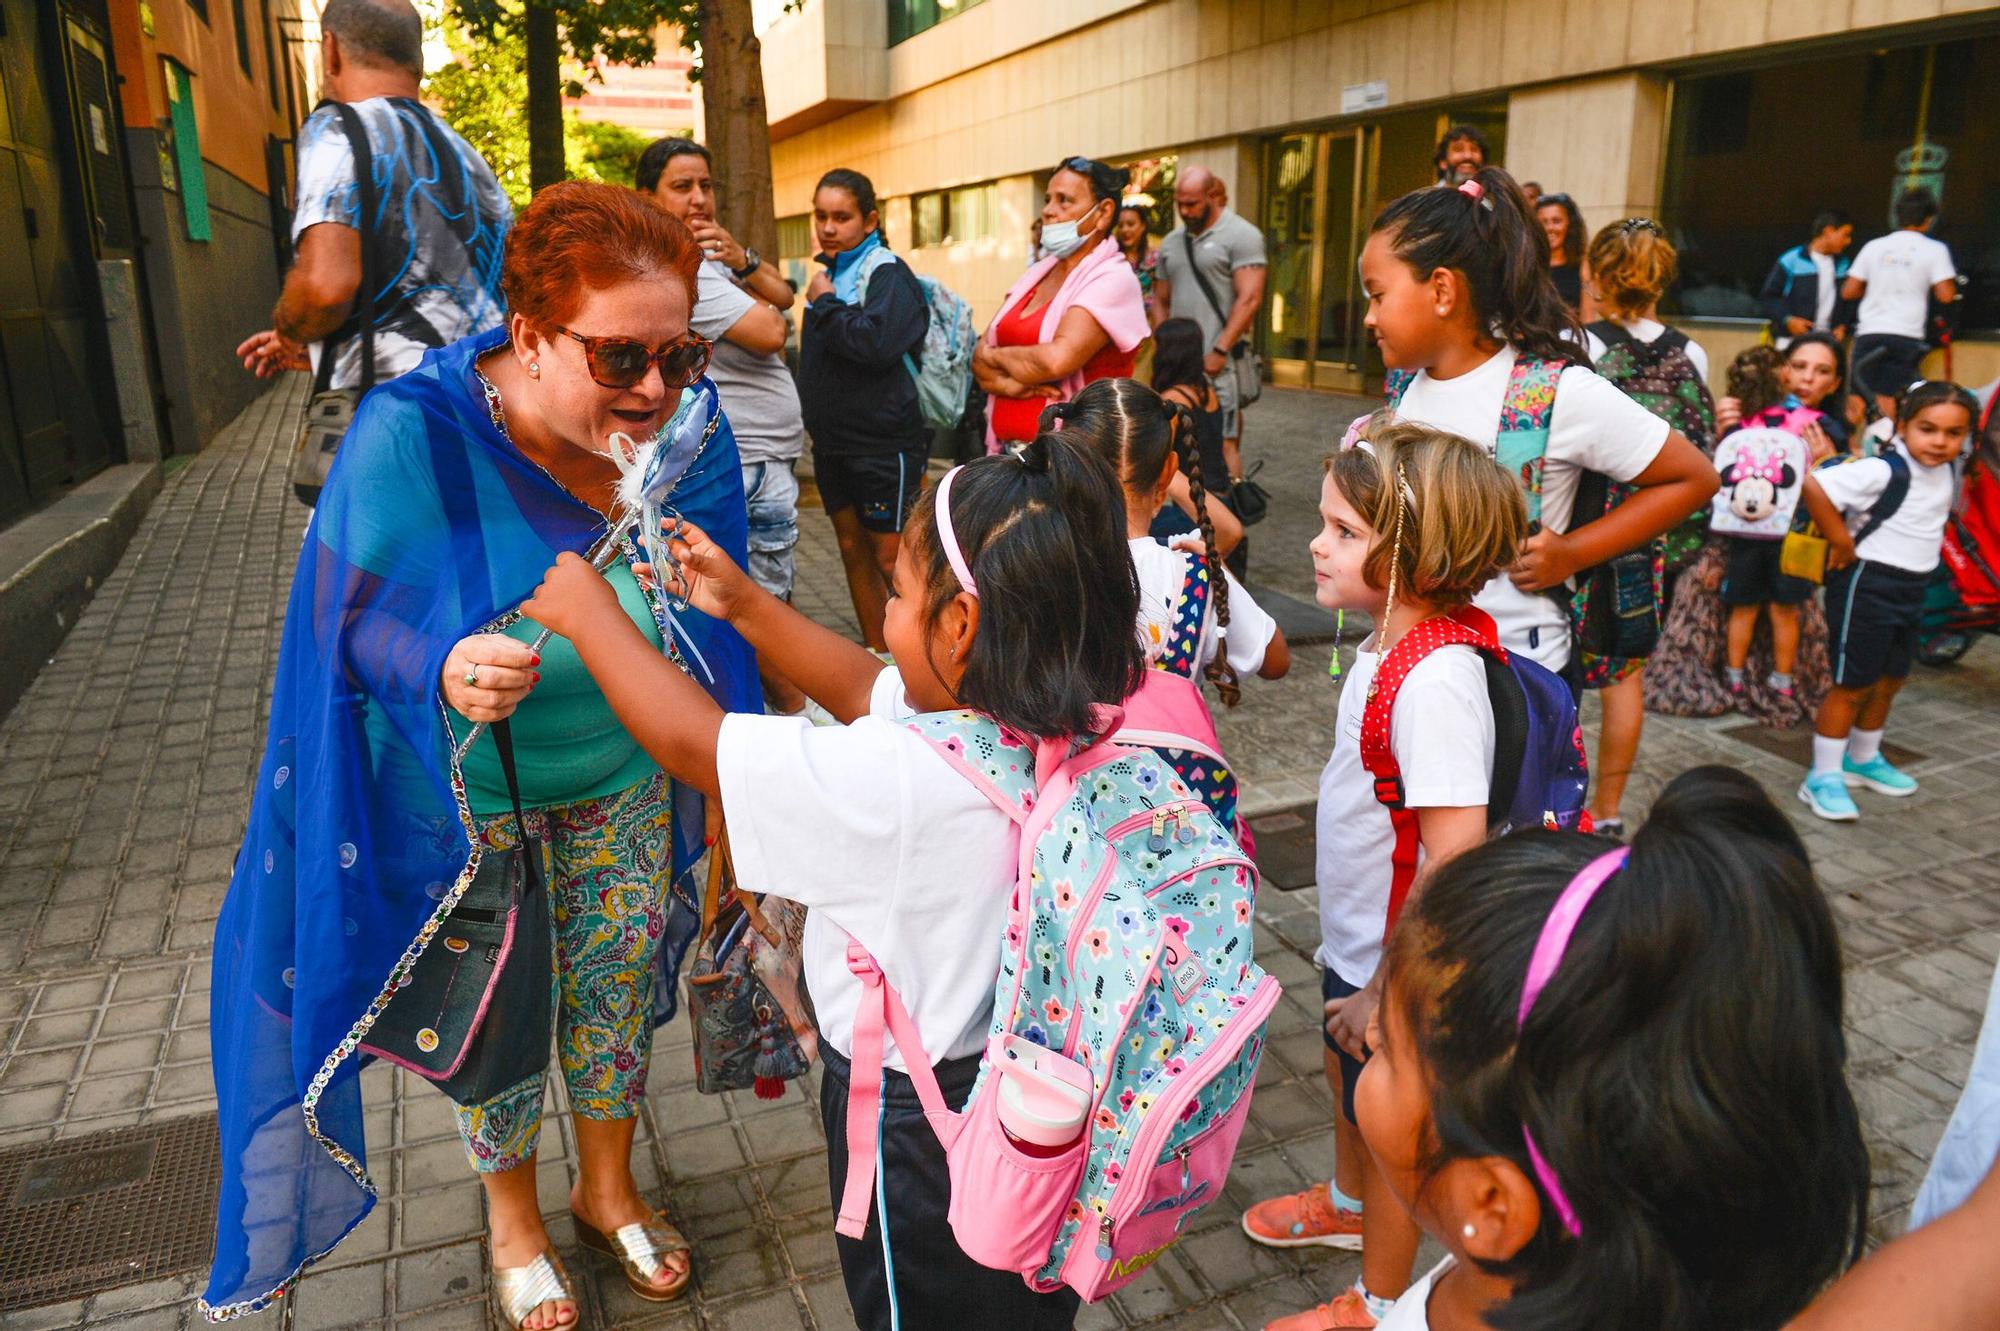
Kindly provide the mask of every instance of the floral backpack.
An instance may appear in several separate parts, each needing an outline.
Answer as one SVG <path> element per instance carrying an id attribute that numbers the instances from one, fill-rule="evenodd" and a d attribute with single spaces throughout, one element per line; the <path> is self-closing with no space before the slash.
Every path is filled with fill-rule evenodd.
<path id="1" fill-rule="evenodd" d="M 855 1025 L 847 1174 L 836 1230 L 853 1238 L 863 1234 L 876 1175 L 876 1125 L 884 1031 L 895 1039 L 925 1112 L 947 1152 L 952 1198 L 947 1217 L 962 1251 L 987 1267 L 1018 1272 L 1038 1291 L 1070 1286 L 1087 1300 L 1097 1300 L 1138 1278 L 1222 1192 L 1247 1116 L 1268 1020 L 1281 988 L 1251 958 L 1256 868 L 1208 808 L 1155 752 L 1094 736 L 1078 745 L 1051 739 L 1032 748 L 980 713 L 956 711 L 917 716 L 907 724 L 1021 828 L 1020 867 L 1000 955 L 994 1020 L 977 1080 L 961 1114 L 947 1109 L 904 1004 L 859 943 L 849 942 L 848 964 L 864 985 Z M 1009 1037 L 1019 1037 L 1080 1063 L 1090 1082 L 1090 1115 L 1078 1140 L 1050 1155 L 1024 1154 L 999 1126 L 997 1060 Z"/>

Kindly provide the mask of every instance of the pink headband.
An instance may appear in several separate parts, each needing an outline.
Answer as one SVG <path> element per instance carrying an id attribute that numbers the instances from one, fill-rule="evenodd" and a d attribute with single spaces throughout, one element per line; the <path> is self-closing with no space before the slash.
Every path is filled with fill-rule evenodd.
<path id="1" fill-rule="evenodd" d="M 1621 846 L 1591 861 L 1565 887 L 1543 925 L 1528 966 L 1516 1026 L 1523 1026 L 1536 1000 L 1558 968 L 1581 915 L 1608 878 L 1626 865 L 1630 848 Z M 1580 1222 L 1560 1185 L 1555 1171 L 1542 1154 L 1524 1122 L 1523 1137 L 1536 1176 L 1571 1236 L 1580 1236 Z"/>
<path id="2" fill-rule="evenodd" d="M 967 562 L 957 540 L 950 515 L 949 494 L 953 480 L 963 469 L 963 465 L 954 467 L 941 478 L 936 489 L 935 500 L 935 516 L 940 545 L 955 576 L 965 591 L 977 598 L 978 592 Z"/>

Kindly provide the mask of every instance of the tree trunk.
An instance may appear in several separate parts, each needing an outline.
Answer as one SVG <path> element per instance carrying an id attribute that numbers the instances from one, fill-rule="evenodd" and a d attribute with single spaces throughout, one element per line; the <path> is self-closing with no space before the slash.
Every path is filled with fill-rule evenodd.
<path id="1" fill-rule="evenodd" d="M 718 221 L 746 246 L 756 248 L 773 262 L 778 258 L 769 134 L 761 64 L 761 44 L 754 31 L 751 0 L 701 0 L 702 83 L 706 145 L 715 157 L 722 186 Z"/>
<path id="2" fill-rule="evenodd" d="M 530 170 L 530 188 L 536 192 L 566 177 L 566 169 L 561 92 L 561 51 L 557 17 L 553 9 L 529 2 L 525 15 L 525 34 Z"/>

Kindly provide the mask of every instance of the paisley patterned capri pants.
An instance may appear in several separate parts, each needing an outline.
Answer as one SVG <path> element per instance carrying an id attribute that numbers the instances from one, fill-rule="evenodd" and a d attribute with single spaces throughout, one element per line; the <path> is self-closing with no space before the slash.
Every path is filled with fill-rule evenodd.
<path id="1" fill-rule="evenodd" d="M 671 873 L 671 803 L 665 777 L 659 776 L 602 798 L 527 810 L 528 829 L 542 842 L 554 929 L 556 1050 L 572 1108 L 580 1117 L 604 1120 L 634 1117 L 645 1091 L 653 1024 L 654 960 L 664 926 Z M 510 1170 L 536 1154 L 543 1114 L 544 1076 L 539 1073 L 477 1105 L 457 1107 L 458 1126 L 473 1168 L 481 1173 Z M 500 850 L 517 845 L 512 813 L 480 819 L 481 844 Z"/>

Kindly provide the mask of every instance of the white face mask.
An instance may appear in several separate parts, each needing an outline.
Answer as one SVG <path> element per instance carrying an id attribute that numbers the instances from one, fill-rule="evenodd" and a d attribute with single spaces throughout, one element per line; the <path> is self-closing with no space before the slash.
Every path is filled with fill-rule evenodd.
<path id="1" fill-rule="evenodd" d="M 1037 257 L 1046 258 L 1050 257 L 1063 258 L 1076 251 L 1086 238 L 1086 234 L 1082 232 L 1083 218 L 1043 224 Z M 1086 212 L 1085 219 L 1091 215 Z"/>

